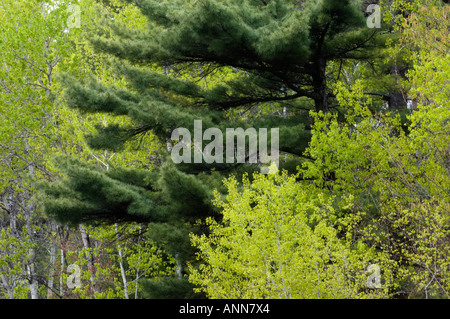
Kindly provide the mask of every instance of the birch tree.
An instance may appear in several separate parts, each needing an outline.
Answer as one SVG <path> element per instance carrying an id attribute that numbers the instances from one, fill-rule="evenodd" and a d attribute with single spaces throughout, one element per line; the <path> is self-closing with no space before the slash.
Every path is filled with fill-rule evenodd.
<path id="1" fill-rule="evenodd" d="M 28 282 L 30 298 L 35 299 L 39 298 L 38 287 L 38 277 L 41 275 L 37 261 L 38 255 L 42 253 L 36 247 L 48 237 L 48 231 L 42 223 L 42 213 L 38 211 L 33 200 L 33 179 L 46 178 L 51 175 L 43 163 L 43 153 L 45 153 L 46 137 L 50 124 L 50 97 L 55 69 L 61 58 L 60 52 L 64 51 L 64 27 L 58 14 L 49 14 L 42 3 L 32 0 L 24 2 L 9 0 L 0 5 L 1 36 L 0 45 L 2 53 L 2 64 L 0 68 L 0 99 L 1 103 L 0 116 L 2 123 L 0 130 L 1 179 L 0 192 L 4 192 L 8 201 L 15 201 L 16 214 L 11 215 L 11 234 L 21 241 L 28 242 L 27 261 L 22 274 Z M 27 230 L 22 233 L 20 226 Z M 18 218 L 23 221 L 19 225 Z"/>

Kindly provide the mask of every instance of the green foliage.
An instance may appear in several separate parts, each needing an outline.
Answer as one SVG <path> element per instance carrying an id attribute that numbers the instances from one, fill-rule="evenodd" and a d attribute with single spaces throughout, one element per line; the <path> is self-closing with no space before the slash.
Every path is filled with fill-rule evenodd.
<path id="1" fill-rule="evenodd" d="M 449 252 L 448 245 L 449 227 L 449 199 L 448 186 L 450 182 L 448 171 L 448 155 L 449 136 L 448 123 L 450 114 L 448 100 L 440 106 L 440 89 L 436 100 L 427 106 L 420 105 L 410 116 L 411 123 L 408 136 L 401 127 L 398 116 L 382 115 L 373 116 L 362 102 L 363 98 L 361 91 L 351 93 L 342 87 L 337 95 L 343 105 L 348 105 L 347 124 L 341 125 L 332 116 L 317 114 L 312 141 L 308 152 L 316 161 L 305 164 L 303 176 L 315 178 L 317 186 L 331 188 L 331 193 L 340 196 L 352 195 L 360 199 L 355 202 L 357 208 L 371 213 L 366 221 L 365 236 L 370 243 L 382 251 L 389 253 L 397 274 L 396 282 L 402 283 L 402 288 L 413 296 L 428 296 L 429 290 L 434 290 L 437 295 L 447 296 L 449 277 L 448 266 Z"/>
<path id="2" fill-rule="evenodd" d="M 58 162 L 58 167 L 66 173 L 66 184 L 42 184 L 41 189 L 46 191 L 46 195 L 56 199 L 52 202 L 47 204 L 46 208 L 49 215 L 59 221 L 73 226 L 82 223 L 97 225 L 106 220 L 110 220 L 114 215 L 115 222 L 135 220 L 133 221 L 147 221 L 160 219 L 153 203 L 158 202 L 158 194 L 154 195 L 144 189 L 151 187 L 155 182 L 154 174 L 144 171 L 133 174 L 133 171 L 119 168 L 112 168 L 108 171 L 96 167 L 92 164 L 79 162 L 79 160 L 61 157 Z M 91 212 L 90 216 L 85 216 L 87 211 Z M 135 177 L 130 183 L 130 176 Z M 120 174 L 120 179 L 114 177 Z"/>
<path id="3" fill-rule="evenodd" d="M 80 0 L 76 1 L 4 0 L 0 5 L 0 206 L 0 298 L 346 298 L 449 298 L 450 285 L 449 117 L 450 113 L 449 5 L 437 0 L 382 0 L 383 29 L 368 29 L 363 13 L 369 1 L 280 1 L 228 1 Z M 280 128 L 280 167 L 271 166 L 269 176 L 256 173 L 260 165 L 235 164 L 173 164 L 168 155 L 175 142 L 170 135 L 175 128 L 184 127 L 192 132 L 194 120 L 202 120 L 203 128 Z M 81 287 L 70 289 L 70 264 L 81 268 Z M 80 6 L 81 25 L 70 26 L 72 3 Z M 373 265 L 380 268 L 381 281 L 375 288 L 371 283 Z"/>
<path id="4" fill-rule="evenodd" d="M 200 250 L 198 257 L 202 263 L 199 268 L 191 267 L 190 280 L 211 298 L 304 298 L 347 297 L 354 298 L 373 297 L 448 298 L 450 275 L 449 269 L 450 199 L 448 190 L 450 162 L 448 148 L 450 137 L 448 127 L 450 112 L 448 84 L 449 73 L 448 46 L 448 7 L 416 4 L 402 32 L 403 42 L 409 42 L 419 49 L 410 55 L 414 60 L 414 67 L 407 76 L 419 104 L 407 117 L 406 131 L 399 114 L 386 112 L 380 113 L 373 109 L 373 100 L 364 91 L 367 83 L 352 81 L 350 90 L 345 83 L 336 83 L 334 93 L 345 115 L 345 121 L 330 113 L 311 112 L 314 121 L 311 141 L 306 152 L 311 161 L 305 161 L 299 169 L 300 181 L 285 174 L 266 177 L 257 175 L 252 182 L 245 178 L 241 188 L 234 178 L 226 180 L 228 195 L 226 200 L 216 198 L 216 204 L 222 207 L 223 221 L 208 219 L 211 235 L 191 236 L 192 242 Z M 364 276 L 361 270 L 370 262 L 379 266 L 382 278 L 381 289 L 373 291 L 363 289 Z M 437 37 L 439 42 L 431 44 Z"/>
<path id="5" fill-rule="evenodd" d="M 20 238 L 16 234 L 12 233 L 10 228 L 4 228 L 0 230 L 0 277 L 2 280 L 4 287 L 9 286 L 9 289 L 1 290 L 0 291 L 2 293 L 1 298 L 16 299 L 26 299 L 28 296 L 28 289 L 26 281 L 22 279 L 26 273 L 26 267 L 30 258 L 29 251 L 32 247 L 36 247 L 36 244 L 32 243 L 30 236 L 29 236 L 26 228 L 22 229 Z"/>
<path id="6" fill-rule="evenodd" d="M 65 134 L 61 138 L 65 153 L 97 164 L 88 167 L 81 162 L 66 160 L 57 167 L 62 176 L 55 182 L 43 186 L 42 207 L 51 217 L 69 224 L 127 221 L 149 221 L 156 232 L 150 236 L 168 247 L 175 247 L 173 240 L 180 241 L 182 237 L 163 233 L 180 226 L 186 245 L 180 245 L 175 253 L 183 264 L 193 249 L 183 249 L 189 244 L 187 232 L 202 233 L 204 229 L 195 222 L 217 215 L 217 210 L 211 203 L 213 187 L 220 187 L 220 180 L 232 172 L 238 174 L 259 169 L 258 165 L 211 165 L 203 163 L 194 165 L 171 165 L 163 146 L 155 150 L 154 136 L 162 143 L 170 144 L 172 130 L 182 126 L 192 131 L 194 120 L 202 120 L 203 128 L 217 127 L 223 130 L 230 127 L 278 127 L 283 138 L 280 149 L 293 154 L 285 157 L 287 167 L 294 168 L 311 137 L 307 128 L 311 124 L 308 111 L 313 107 L 326 110 L 328 103 L 326 63 L 333 60 L 365 59 L 378 44 L 379 31 L 366 28 L 363 14 L 356 1 L 307 1 L 299 5 L 296 1 L 201 1 L 145 1 L 129 4 L 118 1 L 113 2 L 117 11 L 101 8 L 102 18 L 98 26 L 79 31 L 90 44 L 73 37 L 76 50 L 84 53 L 72 60 L 86 63 L 94 72 L 85 67 L 66 68 L 67 73 L 58 84 L 58 102 L 70 107 L 70 111 L 64 109 L 66 120 L 72 113 L 76 119 L 57 126 L 56 136 L 62 132 L 75 132 L 76 140 Z M 118 169 L 128 158 L 152 162 L 146 169 L 152 169 L 158 177 L 145 185 L 137 181 L 122 182 L 124 171 Z M 126 150 L 137 140 L 144 145 L 135 152 Z M 159 161 L 151 160 L 145 152 L 155 154 Z M 139 20 L 127 26 L 131 15 Z M 94 122 L 77 121 L 82 115 Z M 86 143 L 80 142 L 80 135 L 87 136 Z M 106 153 L 102 157 L 98 155 L 103 149 Z M 105 116 L 104 121 L 99 121 L 99 116 Z"/>
<path id="7" fill-rule="evenodd" d="M 1 230 L 10 232 L 11 237 L 8 243 L 1 243 L 0 255 L 15 256 L 15 268 L 7 267 L 2 269 L 2 294 L 9 298 L 29 298 L 32 284 L 40 277 L 36 294 L 32 298 L 45 296 L 48 287 L 47 297 L 81 297 L 64 289 L 65 266 L 57 262 L 80 251 L 86 253 L 75 242 L 81 238 L 69 236 L 71 243 L 58 234 L 72 233 L 47 218 L 42 213 L 41 206 L 36 205 L 35 186 L 46 180 L 54 180 L 60 173 L 57 169 L 58 161 L 52 162 L 54 154 L 72 155 L 96 164 L 91 167 L 106 169 L 110 166 L 125 167 L 133 166 L 148 169 L 152 167 L 149 151 L 159 147 L 154 138 L 149 137 L 139 150 L 128 144 L 124 147 L 124 151 L 118 154 L 105 151 L 96 151 L 88 147 L 84 137 L 94 132 L 99 125 L 103 127 L 108 123 L 127 123 L 127 119 L 101 115 L 87 116 L 68 108 L 61 96 L 63 90 L 61 73 L 72 72 L 81 78 L 96 74 L 107 82 L 123 88 L 124 82 L 119 78 L 112 77 L 107 71 L 107 59 L 103 56 L 95 56 L 91 47 L 82 36 L 99 28 L 94 26 L 98 9 L 103 6 L 90 0 L 79 1 L 82 25 L 78 28 L 67 28 L 71 13 L 68 6 L 75 3 L 70 1 L 46 2 L 30 0 L 20 2 L 7 0 L 0 5 L 0 19 L 2 62 L 0 69 L 0 120 L 2 124 L 0 131 L 0 208 L 8 213 L 0 218 Z M 130 212 L 140 211 L 139 205 L 143 205 L 141 195 L 131 193 L 119 183 L 114 183 L 117 187 L 104 196 L 123 196 L 117 201 L 129 201 L 131 197 L 140 199 L 130 207 Z M 125 267 L 130 274 L 137 271 L 145 262 L 152 263 L 150 255 L 159 256 L 156 250 L 143 245 L 139 249 L 144 259 L 127 261 Z M 123 6 L 118 20 L 123 21 L 139 29 L 143 23 L 137 11 L 129 6 Z M 147 186 L 145 171 L 134 173 L 121 168 L 117 170 L 123 172 L 119 179 L 125 182 L 136 179 L 140 186 Z M 97 292 L 97 297 L 115 298 L 125 296 L 120 291 L 122 282 L 111 278 L 114 288 Z M 63 199 L 64 190 L 59 190 L 60 200 L 77 212 L 86 206 L 76 206 L 78 202 L 71 192 Z M 116 262 L 117 257 L 104 251 L 96 251 L 97 256 L 103 258 L 103 264 Z M 137 279 L 129 284 L 136 296 L 141 294 Z M 84 288 L 83 297 L 93 297 L 89 283 Z M 72 245 L 73 250 L 56 250 L 55 245 L 67 246 Z M 117 272 L 98 274 L 106 278 L 117 276 Z M 27 233 L 16 231 L 24 224 L 28 227 Z M 148 267 L 147 277 L 153 277 L 152 267 Z M 144 276 L 144 271 L 141 267 L 140 274 L 135 273 L 135 278 Z M 57 290 L 58 275 L 61 279 Z M 10 223 L 12 228 L 3 228 Z M 119 175 L 114 170 L 112 176 Z"/>
<path id="8" fill-rule="evenodd" d="M 142 237 L 141 226 L 134 224 L 126 224 L 119 230 L 117 226 L 88 228 L 90 236 L 100 242 L 95 248 L 83 248 L 72 252 L 67 255 L 68 261 L 81 268 L 81 286 L 74 289 L 71 293 L 71 298 L 90 299 L 112 299 L 125 298 L 125 289 L 128 294 L 127 298 L 142 298 L 142 286 L 144 278 L 156 278 L 170 275 L 173 271 L 174 261 L 166 256 L 157 246 Z M 92 276 L 92 272 L 88 263 L 89 258 L 94 258 L 95 276 Z M 92 294 L 93 282 L 98 290 Z M 69 279 L 65 277 L 64 284 Z"/>
<path id="9" fill-rule="evenodd" d="M 201 286 L 209 298 L 341 298 L 384 297 L 387 290 L 373 292 L 365 287 L 367 276 L 365 272 L 366 267 L 373 263 L 380 264 L 384 261 L 382 254 L 378 254 L 361 240 L 354 237 L 355 228 L 361 218 L 359 213 L 342 217 L 341 212 L 334 207 L 335 198 L 323 194 L 314 186 L 296 183 L 295 178 L 284 173 L 266 176 L 257 174 L 252 183 L 244 177 L 242 188 L 238 186 L 237 179 L 231 178 L 225 182 L 228 189 L 226 201 L 216 198 L 216 204 L 222 208 L 223 218 L 220 224 L 212 219 L 207 220 L 212 235 L 192 236 L 192 243 L 200 249 L 199 257 L 204 263 L 198 269 L 191 267 L 190 281 Z M 353 205 L 353 199 L 349 197 L 341 201 L 342 209 L 349 210 Z M 383 276 L 390 276 L 386 270 Z"/>

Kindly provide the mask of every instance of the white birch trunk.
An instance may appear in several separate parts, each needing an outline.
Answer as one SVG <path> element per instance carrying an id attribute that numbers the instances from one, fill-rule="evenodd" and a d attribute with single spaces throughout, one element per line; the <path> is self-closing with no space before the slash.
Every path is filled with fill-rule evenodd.
<path id="1" fill-rule="evenodd" d="M 183 278 L 182 271 L 182 266 L 180 261 L 179 260 L 179 254 L 177 253 L 175 254 L 176 268 L 176 273 L 179 279 L 182 279 Z"/>
<path id="2" fill-rule="evenodd" d="M 64 286 L 63 275 L 65 267 L 65 252 L 63 248 L 61 248 L 60 257 L 61 266 L 60 277 L 59 285 L 60 284 L 60 295 L 63 299 L 64 297 Z"/>
<path id="3" fill-rule="evenodd" d="M 121 273 L 124 289 L 124 293 L 125 299 L 129 299 L 128 289 L 128 285 L 125 271 L 123 265 L 123 257 L 124 257 L 121 249 L 120 244 L 117 245 L 119 257 L 119 262 Z M 116 222 L 115 227 L 115 229 L 117 237 L 118 242 L 119 240 L 119 234 L 118 229 L 118 225 Z"/>
<path id="4" fill-rule="evenodd" d="M 56 253 L 56 249 L 54 241 L 52 240 L 49 253 L 49 263 L 50 267 L 48 280 L 47 287 L 48 285 L 47 292 L 47 299 L 51 299 L 53 297 L 54 279 L 55 271 Z"/>
<path id="5" fill-rule="evenodd" d="M 29 287 L 30 291 L 31 299 L 39 299 L 38 290 L 38 284 L 36 270 L 35 262 L 36 260 L 36 249 L 32 246 L 32 247 L 28 249 L 28 253 L 29 257 L 27 268 L 29 280 Z M 31 243 L 32 244 L 32 234 L 33 236 L 31 229 L 30 212 L 26 212 L 26 220 L 28 232 L 30 237 Z"/>
<path id="6" fill-rule="evenodd" d="M 27 268 L 29 284 L 30 293 L 31 299 L 39 299 L 38 290 L 38 283 L 37 278 L 35 260 L 36 262 L 36 250 L 33 244 L 33 233 L 31 221 L 31 216 L 34 210 L 34 206 L 32 204 L 28 204 L 24 213 L 25 217 L 27 231 L 30 238 L 30 247 L 28 250 L 28 256 L 29 256 Z"/>
<path id="7" fill-rule="evenodd" d="M 26 222 L 27 231 L 30 238 L 30 242 L 31 246 L 28 252 L 29 256 L 29 260 L 27 268 L 28 272 L 29 280 L 29 284 L 31 299 L 39 299 L 38 290 L 38 283 L 37 278 L 35 261 L 36 257 L 36 250 L 33 246 L 33 238 L 34 233 L 32 229 L 31 217 L 35 211 L 35 207 L 30 201 L 26 206 L 24 213 Z M 33 164 L 29 163 L 28 166 L 28 170 L 32 178 L 36 177 L 35 176 L 35 172 Z M 25 148 L 27 152 L 30 150 L 30 147 L 27 139 L 25 139 Z M 23 200 L 24 202 L 30 200 L 32 196 L 24 196 Z"/>
<path id="8" fill-rule="evenodd" d="M 4 289 L 7 291 L 8 298 L 10 299 L 14 299 L 14 289 L 8 281 L 5 275 L 3 274 L 2 273 L 0 277 L 1 277 Z"/>

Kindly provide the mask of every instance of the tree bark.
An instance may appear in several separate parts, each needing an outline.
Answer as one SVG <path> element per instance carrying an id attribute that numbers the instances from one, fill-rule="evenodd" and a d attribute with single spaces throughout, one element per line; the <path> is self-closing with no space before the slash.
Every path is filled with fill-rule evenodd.
<path id="1" fill-rule="evenodd" d="M 26 203 L 26 208 L 24 212 L 27 230 L 30 242 L 29 255 L 29 261 L 27 266 L 29 279 L 29 284 L 31 299 L 39 299 L 38 290 L 38 284 L 36 266 L 36 249 L 33 244 L 34 244 L 34 237 L 35 232 L 31 221 L 32 216 L 36 213 L 35 205 L 31 201 L 32 195 L 29 190 L 25 194 L 27 195 L 22 198 L 22 202 Z M 32 163 L 28 163 L 28 170 L 32 178 L 36 178 L 35 169 Z M 30 147 L 27 139 L 25 139 L 25 148 L 26 152 L 30 152 Z"/>
<path id="2" fill-rule="evenodd" d="M 183 267 L 181 261 L 179 259 L 179 255 L 177 252 L 175 255 L 176 266 L 176 270 L 175 270 L 177 275 L 179 279 L 182 279 L 183 277 Z"/>
<path id="3" fill-rule="evenodd" d="M 9 283 L 5 275 L 4 274 L 0 274 L 2 275 L 0 276 L 2 280 L 3 286 L 7 293 L 9 299 L 14 299 L 14 289 Z"/>
<path id="4" fill-rule="evenodd" d="M 31 216 L 34 211 L 34 205 L 28 203 L 24 216 L 25 214 L 26 225 L 31 247 L 28 250 L 28 254 L 29 256 L 27 268 L 29 281 L 29 284 L 31 299 L 39 299 L 38 290 L 38 284 L 36 266 L 35 261 L 36 263 L 36 250 L 33 244 L 34 242 L 33 238 L 34 236 L 34 232 L 32 229 Z"/>
<path id="5" fill-rule="evenodd" d="M 326 59 L 321 57 L 316 60 L 314 67 L 315 71 L 312 76 L 313 80 L 313 92 L 316 112 L 322 111 L 327 113 L 328 109 L 327 89 L 326 72 Z"/>
<path id="6" fill-rule="evenodd" d="M 49 256 L 49 272 L 47 286 L 47 299 L 52 299 L 53 297 L 54 281 L 56 261 L 56 244 L 53 238 L 52 239 L 50 243 Z M 54 226 L 51 223 L 50 230 L 51 231 L 52 231 Z"/>
<path id="7" fill-rule="evenodd" d="M 94 256 L 91 250 L 92 246 L 91 245 L 90 238 L 83 226 L 80 223 L 79 228 L 82 239 L 84 247 L 86 250 L 86 256 L 88 263 L 88 269 L 91 275 L 90 279 L 92 292 L 94 293 L 98 292 L 98 290 L 95 278 L 96 276 L 96 272 L 94 260 Z"/>
<path id="8" fill-rule="evenodd" d="M 125 270 L 123 266 L 123 256 L 120 244 L 118 244 L 117 247 L 118 247 L 119 261 L 119 262 L 121 273 L 124 289 L 124 293 L 125 299 L 129 299 L 128 290 L 128 285 Z M 118 225 L 116 222 L 115 227 L 115 229 L 117 237 L 118 242 L 119 240 L 119 236 Z"/>
<path id="9" fill-rule="evenodd" d="M 59 235 L 60 239 L 60 261 L 61 265 L 60 272 L 59 288 L 60 290 L 59 295 L 60 293 L 61 298 L 65 299 L 65 293 L 63 275 L 65 267 L 65 261 L 66 259 L 65 254 L 66 246 L 69 236 L 69 230 L 65 231 L 63 226 L 57 226 L 57 231 Z"/>

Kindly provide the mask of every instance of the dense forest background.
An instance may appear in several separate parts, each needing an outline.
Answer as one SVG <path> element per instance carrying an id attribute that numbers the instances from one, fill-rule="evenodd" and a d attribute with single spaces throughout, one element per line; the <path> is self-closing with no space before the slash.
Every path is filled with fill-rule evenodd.
<path id="1" fill-rule="evenodd" d="M 1 0 L 0 9 L 0 299 L 201 298 L 450 298 L 450 8 L 446 1 L 430 0 L 337 1 L 331 0 L 54 0 Z M 172 134 L 180 126 L 193 132 L 195 120 L 202 120 L 203 130 L 226 132 L 227 128 L 279 129 L 279 153 L 267 145 L 279 159 L 262 174 L 263 163 L 250 161 L 248 152 L 243 163 L 220 161 L 220 150 L 209 151 L 215 161 L 174 163 L 171 152 L 183 143 Z M 183 158 L 192 159 L 207 150 L 213 134 L 184 149 Z"/>

